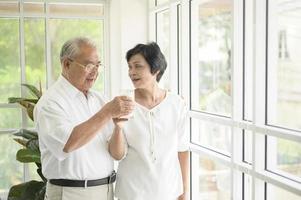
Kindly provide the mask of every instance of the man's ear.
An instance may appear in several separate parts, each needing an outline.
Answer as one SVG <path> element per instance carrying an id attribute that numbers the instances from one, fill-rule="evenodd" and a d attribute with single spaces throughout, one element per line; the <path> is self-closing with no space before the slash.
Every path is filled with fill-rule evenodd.
<path id="1" fill-rule="evenodd" d="M 62 63 L 62 65 L 65 70 L 69 69 L 71 62 L 70 63 L 69 59 L 64 59 Z"/>

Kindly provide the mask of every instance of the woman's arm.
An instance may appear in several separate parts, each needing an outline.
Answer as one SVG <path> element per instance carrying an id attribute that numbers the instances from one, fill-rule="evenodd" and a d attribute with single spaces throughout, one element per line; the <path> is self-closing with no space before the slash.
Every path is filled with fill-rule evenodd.
<path id="1" fill-rule="evenodd" d="M 111 139 L 109 141 L 109 152 L 114 159 L 117 160 L 121 160 L 124 156 L 125 155 L 126 143 L 125 137 L 123 133 L 121 124 L 123 123 L 124 119 L 113 119 L 115 126 Z"/>
<path id="2" fill-rule="evenodd" d="M 179 196 L 178 200 L 188 200 L 189 188 L 189 151 L 184 151 L 186 152 L 178 152 L 178 157 L 180 164 L 182 176 L 183 186 L 183 194 L 180 196 Z"/>

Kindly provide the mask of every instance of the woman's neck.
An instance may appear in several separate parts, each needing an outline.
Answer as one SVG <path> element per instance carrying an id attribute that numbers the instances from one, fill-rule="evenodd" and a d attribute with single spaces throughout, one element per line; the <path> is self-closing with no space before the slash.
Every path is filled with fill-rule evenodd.
<path id="1" fill-rule="evenodd" d="M 135 100 L 139 103 L 143 105 L 148 108 L 152 108 L 159 104 L 165 97 L 166 93 L 166 91 L 160 88 L 156 85 L 156 86 L 149 88 L 139 88 L 135 90 Z"/>

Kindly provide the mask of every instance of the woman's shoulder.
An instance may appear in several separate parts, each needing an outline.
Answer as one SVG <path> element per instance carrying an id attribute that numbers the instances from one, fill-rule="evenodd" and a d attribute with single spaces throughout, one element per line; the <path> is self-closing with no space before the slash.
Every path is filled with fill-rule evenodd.
<path id="1" fill-rule="evenodd" d="M 167 94 L 166 94 L 168 98 L 169 98 L 173 101 L 181 103 L 185 103 L 185 101 L 184 97 L 183 97 L 180 95 L 176 93 L 169 91 L 167 91 Z"/>

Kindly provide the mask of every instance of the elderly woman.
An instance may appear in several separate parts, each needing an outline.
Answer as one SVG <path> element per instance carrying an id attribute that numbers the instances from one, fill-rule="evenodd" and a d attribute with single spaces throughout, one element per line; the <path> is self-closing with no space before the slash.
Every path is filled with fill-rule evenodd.
<path id="1" fill-rule="evenodd" d="M 135 99 L 136 105 L 133 113 L 134 117 L 129 119 L 126 123 L 124 119 L 114 119 L 115 126 L 113 134 L 109 142 L 109 151 L 113 158 L 120 161 L 117 174 L 116 192 L 115 196 L 121 200 L 179 200 L 187 199 L 188 187 L 188 168 L 189 163 L 188 142 L 188 136 L 185 130 L 186 118 L 187 111 L 184 100 L 179 96 L 160 88 L 158 84 L 167 66 L 165 58 L 157 44 L 153 42 L 148 44 L 139 44 L 128 51 L 126 57 L 128 64 L 128 70 L 129 76 L 135 88 Z"/>

